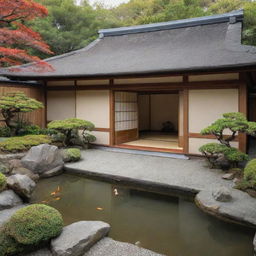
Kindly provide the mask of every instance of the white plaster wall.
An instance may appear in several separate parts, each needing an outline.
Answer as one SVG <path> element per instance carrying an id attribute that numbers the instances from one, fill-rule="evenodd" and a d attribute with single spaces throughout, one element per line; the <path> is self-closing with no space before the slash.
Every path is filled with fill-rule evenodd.
<path id="1" fill-rule="evenodd" d="M 194 138 L 189 138 L 189 153 L 192 154 L 201 154 L 198 149 L 203 145 L 209 143 L 218 143 L 218 141 L 213 139 Z M 230 144 L 234 147 L 238 148 L 238 142 L 233 142 Z"/>
<path id="2" fill-rule="evenodd" d="M 216 120 L 222 117 L 222 113 L 233 112 L 238 112 L 239 106 L 239 102 L 238 89 L 207 89 L 203 90 L 189 90 L 189 133 L 199 133 L 204 128 L 208 126 Z"/>
<path id="3" fill-rule="evenodd" d="M 96 141 L 92 144 L 110 145 L 109 144 L 110 140 L 110 136 L 109 132 L 105 132 L 93 131 L 92 134 L 96 137 Z"/>
<path id="4" fill-rule="evenodd" d="M 47 94 L 47 120 L 49 121 L 56 120 L 60 120 L 68 118 L 72 118 L 75 117 L 75 92 L 73 91 L 48 91 Z"/>
<path id="5" fill-rule="evenodd" d="M 90 121 L 98 128 L 110 128 L 110 112 L 109 108 L 110 94 L 108 90 L 78 90 L 77 93 L 76 98 L 77 96 L 76 108 L 77 118 L 78 118 Z"/>

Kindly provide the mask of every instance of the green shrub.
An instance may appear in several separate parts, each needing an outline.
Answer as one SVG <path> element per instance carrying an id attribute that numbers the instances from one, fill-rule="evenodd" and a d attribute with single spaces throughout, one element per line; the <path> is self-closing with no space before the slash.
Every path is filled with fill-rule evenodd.
<path id="1" fill-rule="evenodd" d="M 70 149 L 65 149 L 63 153 L 64 155 L 64 161 L 67 162 L 74 162 L 79 161 L 81 157 L 81 153 L 80 149 L 76 148 L 68 148 Z"/>
<path id="2" fill-rule="evenodd" d="M 23 208 L 17 211 L 10 219 L 5 225 L 5 233 L 14 239 L 19 243 L 23 245 L 37 245 L 47 241 L 57 236 L 61 233 L 63 226 L 63 220 L 61 214 L 55 209 L 49 206 L 41 204 L 35 204 Z"/>
<path id="3" fill-rule="evenodd" d="M 0 142 L 0 150 L 6 152 L 19 152 L 29 150 L 32 146 L 36 146 L 42 144 L 47 144 L 51 143 L 51 140 L 49 136 L 45 135 L 26 135 L 28 136 L 16 137 L 12 137 L 2 142 Z"/>
<path id="4" fill-rule="evenodd" d="M 254 160 L 249 161 L 246 166 L 244 170 L 244 180 L 250 182 L 251 185 L 256 187 L 256 159 L 252 159 Z"/>
<path id="5" fill-rule="evenodd" d="M 23 252 L 24 250 L 25 249 L 23 245 L 21 245 L 14 239 L 5 233 L 5 228 L 1 228 L 0 231 L 0 256 L 3 256 L 16 255 Z"/>
<path id="6" fill-rule="evenodd" d="M 7 184 L 6 180 L 6 176 L 4 174 L 0 173 L 0 192 L 4 190 L 5 189 Z"/>
<path id="7" fill-rule="evenodd" d="M 254 189 L 256 188 L 251 181 L 248 181 L 244 179 L 240 180 L 235 186 L 235 188 L 240 190 L 245 191 L 248 189 Z"/>
<path id="8" fill-rule="evenodd" d="M 199 151 L 204 154 L 211 165 L 213 167 L 217 167 L 221 164 L 217 161 L 222 157 L 229 162 L 231 168 L 232 167 L 237 167 L 239 163 L 248 160 L 248 155 L 242 152 L 235 148 L 229 147 L 225 145 L 216 143 L 209 143 L 204 145 L 199 148 Z"/>
<path id="9" fill-rule="evenodd" d="M 83 136 L 84 143 L 89 144 L 95 141 L 96 141 L 96 137 L 93 135 L 89 133 L 85 132 L 81 135 Z"/>
<path id="10" fill-rule="evenodd" d="M 41 131 L 41 128 L 39 126 L 35 125 L 27 125 L 25 126 L 24 126 L 18 130 L 17 134 L 18 136 L 31 135 L 39 135 Z"/>
<path id="11" fill-rule="evenodd" d="M 9 127 L 3 126 L 5 127 L 0 127 L 0 137 L 10 137 L 11 135 L 11 131 Z"/>
<path id="12" fill-rule="evenodd" d="M 242 152 L 235 148 L 228 148 L 228 149 L 224 154 L 227 160 L 236 165 L 236 163 L 243 162 L 243 161 L 247 161 L 248 159 L 248 155 Z"/>
<path id="13" fill-rule="evenodd" d="M 203 135 L 213 135 L 218 139 L 220 143 L 229 147 L 230 147 L 230 142 L 234 140 L 239 131 L 241 133 L 245 133 L 247 130 L 249 125 L 245 115 L 239 112 L 230 112 L 232 113 L 227 113 L 223 114 L 223 118 L 221 118 L 217 120 L 209 126 L 202 130 L 201 133 Z M 229 130 L 231 135 L 224 135 L 225 130 L 226 131 Z"/>
<path id="14" fill-rule="evenodd" d="M 88 121 L 80 119 L 74 118 L 68 118 L 70 119 L 60 120 L 56 120 L 49 123 L 48 126 L 49 129 L 53 129 L 65 135 L 65 137 L 63 141 L 63 144 L 66 146 L 74 145 L 75 144 L 71 142 L 73 141 L 76 141 L 79 135 L 78 134 L 78 130 L 82 130 L 82 134 L 86 133 L 84 132 L 86 131 L 90 131 L 94 129 L 94 124 Z"/>

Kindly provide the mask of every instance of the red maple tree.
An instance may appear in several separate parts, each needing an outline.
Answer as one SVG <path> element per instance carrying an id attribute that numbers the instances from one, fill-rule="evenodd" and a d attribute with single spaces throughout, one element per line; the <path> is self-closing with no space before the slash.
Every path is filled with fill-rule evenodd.
<path id="1" fill-rule="evenodd" d="M 51 70 L 52 68 L 49 64 L 39 59 L 39 57 L 30 55 L 28 51 L 29 48 L 33 48 L 45 53 L 52 54 L 52 53 L 48 45 L 41 38 L 40 34 L 27 27 L 23 22 L 34 19 L 38 17 L 44 17 L 48 15 L 48 12 L 46 8 L 40 4 L 35 2 L 32 0 L 0 0 L 0 67 L 6 67 L 30 62 L 34 62 L 36 65 L 28 65 L 25 69 L 31 69 L 38 72 L 47 71 Z M 13 68 L 14 72 L 20 70 L 20 68 Z"/>

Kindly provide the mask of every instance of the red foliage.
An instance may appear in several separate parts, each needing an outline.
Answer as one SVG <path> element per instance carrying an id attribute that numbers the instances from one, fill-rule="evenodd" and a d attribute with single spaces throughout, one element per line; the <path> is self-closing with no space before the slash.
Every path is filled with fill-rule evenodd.
<path id="1" fill-rule="evenodd" d="M 52 53 L 49 47 L 42 39 L 39 33 L 36 32 L 24 25 L 23 24 L 24 21 L 33 19 L 39 17 L 45 17 L 48 13 L 46 8 L 40 4 L 35 2 L 32 0 L 0 0 L 0 67 L 3 67 L 15 65 L 19 65 L 24 63 L 33 62 L 36 64 L 26 67 L 26 69 L 32 69 L 39 72 L 52 70 L 51 66 L 45 62 L 40 60 L 37 56 L 31 56 L 26 49 L 29 48 L 33 48 L 45 53 L 50 54 Z M 15 71 L 19 70 L 16 67 Z"/>

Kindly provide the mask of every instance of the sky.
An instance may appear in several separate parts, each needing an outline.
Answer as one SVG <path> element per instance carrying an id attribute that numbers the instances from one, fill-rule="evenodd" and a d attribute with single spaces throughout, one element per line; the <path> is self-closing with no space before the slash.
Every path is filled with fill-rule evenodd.
<path id="1" fill-rule="evenodd" d="M 116 6 L 122 3 L 125 3 L 129 1 L 130 0 L 89 0 L 90 3 L 93 4 L 97 2 L 103 3 L 105 6 L 110 7 Z"/>

